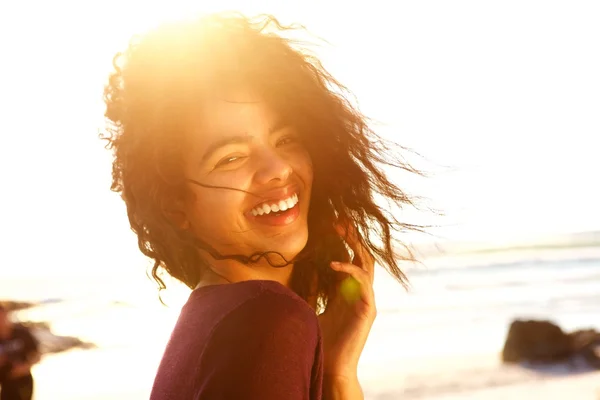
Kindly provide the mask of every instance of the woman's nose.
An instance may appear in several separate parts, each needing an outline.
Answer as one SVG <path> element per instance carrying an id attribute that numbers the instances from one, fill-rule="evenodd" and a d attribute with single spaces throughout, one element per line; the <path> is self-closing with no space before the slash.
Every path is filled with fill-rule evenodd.
<path id="1" fill-rule="evenodd" d="M 277 181 L 286 182 L 293 171 L 291 164 L 274 149 L 263 149 L 257 156 L 257 162 L 258 168 L 254 178 L 258 184 L 266 184 Z"/>

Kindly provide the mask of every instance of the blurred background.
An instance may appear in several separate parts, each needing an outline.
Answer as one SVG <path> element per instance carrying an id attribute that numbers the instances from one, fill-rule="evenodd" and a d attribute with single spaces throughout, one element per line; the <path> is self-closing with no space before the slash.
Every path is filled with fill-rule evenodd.
<path id="1" fill-rule="evenodd" d="M 173 324 L 189 291 L 174 283 L 162 295 L 167 306 L 161 305 L 154 284 L 145 276 L 149 263 L 139 252 L 119 196 L 109 191 L 111 158 L 97 135 L 104 125 L 102 93 L 113 55 L 125 47 L 130 36 L 162 22 L 219 10 L 239 10 L 247 14 L 272 13 L 286 23 L 301 22 L 313 35 L 327 40 L 314 49 L 332 74 L 352 90 L 362 111 L 372 118 L 377 132 L 421 154 L 405 154 L 415 166 L 429 172 L 429 177 L 393 176 L 411 193 L 424 197 L 422 211 L 406 211 L 405 220 L 434 226 L 426 234 L 401 237 L 421 255 L 422 265 L 406 265 L 412 287 L 406 292 L 381 270 L 375 281 L 379 315 L 361 361 L 360 374 L 367 399 L 565 399 L 596 399 L 600 397 L 600 372 L 562 367 L 544 369 L 502 364 L 500 356 L 509 324 L 515 318 L 551 319 L 567 331 L 587 327 L 600 329 L 600 162 L 598 140 L 600 129 L 600 3 L 594 0 L 412 1 L 168 1 L 0 2 L 0 169 L 1 178 L 0 235 L 1 239 L 0 299 L 25 302 L 32 306 L 14 313 L 15 320 L 45 322 L 48 330 L 37 333 L 57 352 L 45 355 L 35 369 L 36 399 L 147 399 L 154 374 Z M 78 347 L 58 352 L 70 342 Z"/>

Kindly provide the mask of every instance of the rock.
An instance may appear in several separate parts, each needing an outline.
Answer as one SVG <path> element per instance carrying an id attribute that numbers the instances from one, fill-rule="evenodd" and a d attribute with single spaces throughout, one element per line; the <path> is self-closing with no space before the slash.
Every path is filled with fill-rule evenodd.
<path id="1" fill-rule="evenodd" d="M 56 335 L 49 330 L 43 329 L 35 329 L 31 331 L 39 342 L 40 351 L 42 354 L 57 353 L 76 348 L 82 348 L 87 349 L 96 347 L 94 344 L 82 341 L 82 340 L 76 337 Z"/>
<path id="2" fill-rule="evenodd" d="M 519 362 L 523 361 L 536 362 L 551 362 L 564 360 L 568 358 L 572 355 L 572 339 L 558 326 L 550 321 L 522 320 L 517 320 L 512 322 L 507 337 L 502 354 L 502 358 L 504 362 Z"/>
<path id="3" fill-rule="evenodd" d="M 571 343 L 573 352 L 578 352 L 589 346 L 592 343 L 600 339 L 600 332 L 593 329 L 586 329 L 584 330 L 578 330 L 573 332 L 569 334 L 572 344 Z"/>
<path id="4" fill-rule="evenodd" d="M 600 332 L 593 329 L 584 329 L 566 333 L 557 325 L 549 321 L 527 320 L 516 320 L 511 323 L 502 354 L 503 361 L 509 363 L 523 362 L 540 363 L 551 363 L 571 359 L 575 356 L 582 356 L 589 366 L 600 370 Z"/>
<path id="5" fill-rule="evenodd" d="M 12 301 L 6 300 L 0 300 L 0 305 L 4 308 L 9 312 L 16 311 L 36 306 L 38 304 L 27 302 Z"/>
<path id="6" fill-rule="evenodd" d="M 49 322 L 42 321 L 19 321 L 20 325 L 27 327 L 39 342 L 39 349 L 41 354 L 56 353 L 76 348 L 88 349 L 97 347 L 92 343 L 86 342 L 76 337 L 58 335 L 52 332 Z M 10 312 L 35 307 L 41 304 L 56 301 L 54 300 L 49 300 L 43 303 L 36 303 L 2 300 L 0 303 L 4 308 Z"/>
<path id="7" fill-rule="evenodd" d="M 32 321 L 19 323 L 22 325 L 30 329 L 31 332 L 39 342 L 39 349 L 41 354 L 56 353 L 61 352 L 75 348 L 80 348 L 87 349 L 97 347 L 92 343 L 85 342 L 76 337 L 56 335 L 50 328 L 49 324 L 45 322 L 33 322 Z"/>
<path id="8" fill-rule="evenodd" d="M 600 370 L 600 333 L 597 333 L 596 338 L 585 346 L 581 351 L 584 358 L 590 366 L 596 369 Z"/>

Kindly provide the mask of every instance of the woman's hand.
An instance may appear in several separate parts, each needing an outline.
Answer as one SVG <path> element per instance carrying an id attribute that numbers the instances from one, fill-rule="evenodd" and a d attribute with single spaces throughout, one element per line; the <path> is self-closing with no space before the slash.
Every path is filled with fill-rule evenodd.
<path id="1" fill-rule="evenodd" d="M 354 257 L 351 263 L 331 262 L 331 268 L 335 270 L 339 276 L 338 284 L 335 292 L 330 294 L 326 309 L 319 317 L 323 334 L 324 352 L 324 373 L 326 382 L 352 381 L 357 382 L 357 372 L 358 362 L 376 315 L 373 287 L 374 267 L 374 259 L 366 248 L 361 244 L 355 229 L 351 228 L 338 228 L 339 232 L 353 251 Z"/>

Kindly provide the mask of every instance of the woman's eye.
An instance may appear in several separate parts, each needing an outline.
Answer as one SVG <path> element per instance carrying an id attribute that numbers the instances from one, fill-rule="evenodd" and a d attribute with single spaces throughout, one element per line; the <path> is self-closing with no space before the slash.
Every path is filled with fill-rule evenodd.
<path id="1" fill-rule="evenodd" d="M 215 168 L 229 165 L 246 157 L 242 156 L 230 156 L 222 159 L 216 164 Z"/>
<path id="2" fill-rule="evenodd" d="M 294 135 L 290 135 L 280 138 L 277 142 L 277 146 L 284 146 L 290 144 L 294 144 L 298 142 L 298 140 L 296 136 Z"/>

